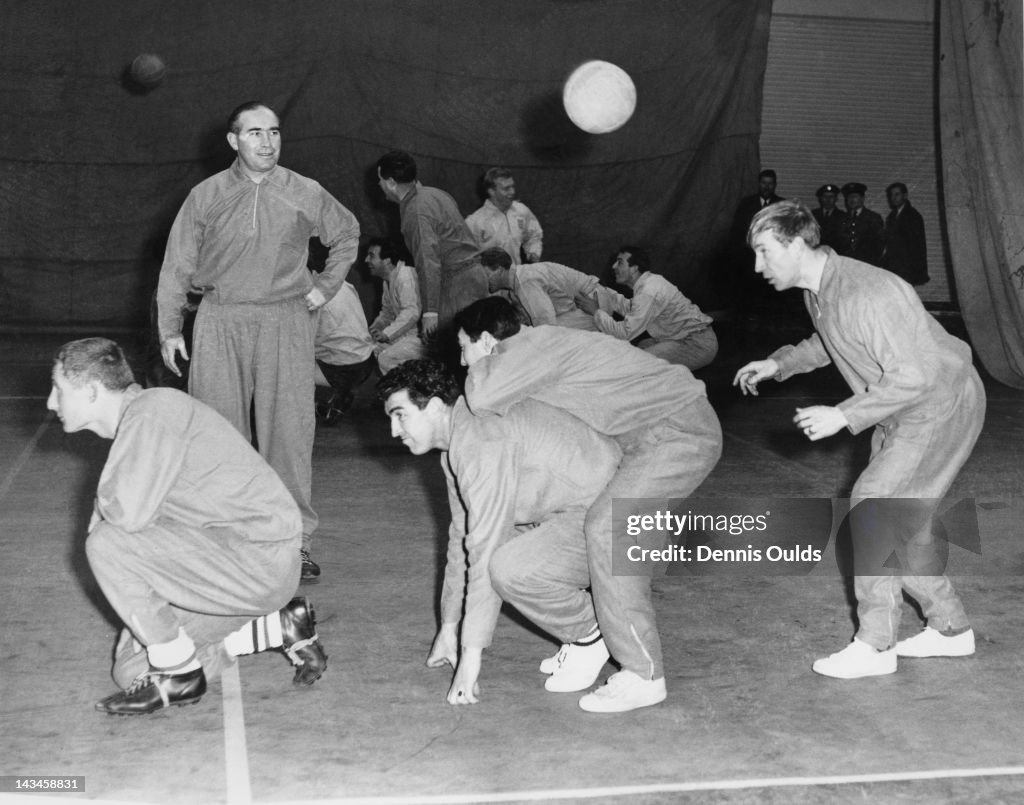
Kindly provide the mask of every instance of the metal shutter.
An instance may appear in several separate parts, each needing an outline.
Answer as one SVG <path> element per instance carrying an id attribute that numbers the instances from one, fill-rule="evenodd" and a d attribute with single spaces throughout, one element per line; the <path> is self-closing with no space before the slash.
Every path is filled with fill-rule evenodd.
<path id="1" fill-rule="evenodd" d="M 868 187 L 865 205 L 885 217 L 889 211 L 884 188 L 895 180 L 906 183 L 911 202 L 923 216 L 927 233 L 930 282 L 917 289 L 925 302 L 947 303 L 951 300 L 949 272 L 943 250 L 937 199 L 939 170 L 936 158 L 934 27 L 931 22 L 776 14 L 772 17 L 764 89 L 760 145 L 762 166 L 774 168 L 778 174 L 778 193 L 785 197 L 799 197 L 812 207 L 816 206 L 815 190 L 824 183 L 864 182 Z"/>

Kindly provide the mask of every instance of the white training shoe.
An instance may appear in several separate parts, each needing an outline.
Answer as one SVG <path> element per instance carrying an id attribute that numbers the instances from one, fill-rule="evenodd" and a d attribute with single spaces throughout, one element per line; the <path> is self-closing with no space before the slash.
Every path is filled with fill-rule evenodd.
<path id="1" fill-rule="evenodd" d="M 944 635 L 939 631 L 931 627 L 927 627 L 914 636 L 898 642 L 895 647 L 896 655 L 903 657 L 920 658 L 943 657 L 963 657 L 972 655 L 975 651 L 975 640 L 973 629 L 951 636 Z"/>
<path id="2" fill-rule="evenodd" d="M 622 670 L 610 676 L 606 684 L 583 696 L 579 701 L 579 707 L 585 711 L 599 713 L 619 713 L 654 705 L 664 701 L 667 695 L 664 677 L 653 680 L 646 680 L 630 670 Z"/>
<path id="3" fill-rule="evenodd" d="M 816 660 L 811 667 L 814 672 L 827 676 L 843 679 L 851 679 L 869 676 L 878 676 L 891 674 L 897 671 L 897 656 L 895 648 L 880 651 L 855 637 L 846 648 L 825 658 Z"/>
<path id="4" fill-rule="evenodd" d="M 557 656 L 557 667 L 545 682 L 545 689 L 551 692 L 574 692 L 586 689 L 593 685 L 610 655 L 603 639 L 599 636 L 586 644 L 572 643 L 563 645 Z"/>
<path id="5" fill-rule="evenodd" d="M 567 648 L 569 644 L 562 644 L 558 652 L 550 657 L 543 659 L 539 665 L 539 669 L 541 673 L 550 675 L 556 671 L 559 665 L 559 659 L 562 653 Z"/>

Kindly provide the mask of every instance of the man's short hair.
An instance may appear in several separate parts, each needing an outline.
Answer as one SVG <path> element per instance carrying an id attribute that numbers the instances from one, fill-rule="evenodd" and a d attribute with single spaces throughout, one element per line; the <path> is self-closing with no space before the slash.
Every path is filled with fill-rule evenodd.
<path id="1" fill-rule="evenodd" d="M 454 318 L 455 329 L 464 331 L 471 341 L 476 342 L 484 332 L 490 333 L 496 340 L 501 341 L 519 332 L 522 324 L 519 315 L 511 302 L 501 296 L 490 296 L 476 301 L 457 313 Z"/>
<path id="2" fill-rule="evenodd" d="M 265 103 L 258 101 L 247 101 L 234 109 L 229 116 L 228 121 L 228 130 L 236 135 L 240 133 L 240 116 L 246 112 L 253 111 L 257 109 L 265 108 L 276 116 L 280 123 L 280 117 L 274 109 Z"/>
<path id="3" fill-rule="evenodd" d="M 377 163 L 377 168 L 382 179 L 394 179 L 397 183 L 406 184 L 416 181 L 417 175 L 417 166 L 414 158 L 407 152 L 400 150 L 393 150 L 380 157 Z"/>
<path id="4" fill-rule="evenodd" d="M 404 362 L 385 374 L 377 384 L 377 395 L 380 402 L 385 402 L 391 395 L 404 390 L 417 408 L 424 409 L 432 398 L 437 397 L 447 405 L 453 405 L 461 395 L 462 391 L 456 378 L 439 362 L 426 359 L 417 359 Z"/>
<path id="5" fill-rule="evenodd" d="M 758 179 L 765 178 L 770 178 L 773 180 L 777 180 L 777 176 L 775 170 L 771 169 L 765 169 L 760 171 L 758 175 Z"/>
<path id="6" fill-rule="evenodd" d="M 800 236 L 809 247 L 814 248 L 820 244 L 820 228 L 809 208 L 799 200 L 793 199 L 775 203 L 762 208 L 752 219 L 747 235 L 747 242 L 752 248 L 754 239 L 764 232 L 771 232 L 780 243 L 787 245 Z"/>
<path id="7" fill-rule="evenodd" d="M 628 253 L 630 256 L 628 261 L 630 265 L 637 266 L 641 274 L 651 270 L 651 261 L 648 252 L 643 248 L 627 244 L 617 248 L 615 255 L 616 259 L 619 254 Z"/>
<path id="8" fill-rule="evenodd" d="M 899 189 L 903 195 L 908 195 L 908 189 L 906 185 L 902 182 L 892 182 L 886 189 L 886 195 L 888 196 L 893 189 Z"/>
<path id="9" fill-rule="evenodd" d="M 481 264 L 484 268 L 491 269 L 497 268 L 508 269 L 512 266 L 512 259 L 504 249 L 496 247 L 484 250 L 480 253 L 478 258 Z"/>
<path id="10" fill-rule="evenodd" d="M 75 386 L 81 386 L 89 382 L 96 381 L 111 391 L 123 391 L 135 382 L 134 375 L 121 347 L 115 342 L 109 339 L 100 337 L 92 337 L 69 342 L 60 347 L 55 355 L 54 360 L 63 376 Z"/>
<path id="11" fill-rule="evenodd" d="M 382 260 L 391 260 L 392 264 L 396 265 L 405 258 L 405 252 L 403 248 L 393 240 L 385 238 L 376 237 L 370 239 L 367 245 L 367 250 L 375 246 L 379 247 L 379 255 Z"/>
<path id="12" fill-rule="evenodd" d="M 508 179 L 515 178 L 509 169 L 502 167 L 492 167 L 485 172 L 482 180 L 483 186 L 485 190 L 493 189 L 496 185 L 497 179 Z"/>

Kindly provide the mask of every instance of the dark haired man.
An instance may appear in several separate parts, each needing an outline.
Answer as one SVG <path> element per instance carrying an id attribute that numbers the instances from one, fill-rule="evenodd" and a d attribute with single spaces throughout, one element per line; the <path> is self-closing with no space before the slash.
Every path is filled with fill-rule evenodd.
<path id="1" fill-rule="evenodd" d="M 797 409 L 793 422 L 813 442 L 847 429 L 854 434 L 873 427 L 871 459 L 851 490 L 858 628 L 855 639 L 844 649 L 813 663 L 814 672 L 843 679 L 889 674 L 897 671 L 897 657 L 965 656 L 974 653 L 974 638 L 962 602 L 937 563 L 930 518 L 972 450 L 984 423 L 985 395 L 967 344 L 947 333 L 925 309 L 911 286 L 891 273 L 818 246 L 820 231 L 809 210 L 796 201 L 777 204 L 754 217 L 748 239 L 756 257 L 756 270 L 778 291 L 800 287 L 817 333 L 794 346 L 783 346 L 764 360 L 750 362 L 737 371 L 733 382 L 745 393 L 757 394 L 757 384 L 767 379 L 781 380 L 834 363 L 853 393 L 837 406 L 817 405 Z M 918 599 L 928 626 L 913 637 L 897 642 L 903 590 Z M 889 571 L 890 543 L 902 562 L 903 574 Z M 870 557 L 882 545 L 876 563 Z M 880 544 L 883 533 L 892 537 Z"/>
<path id="2" fill-rule="evenodd" d="M 627 534 L 624 517 L 651 513 L 660 499 L 689 497 L 709 473 L 721 454 L 722 435 L 718 419 L 706 398 L 704 386 L 685 367 L 670 364 L 608 335 L 548 326 L 522 328 L 509 301 L 494 297 L 471 304 L 456 317 L 464 361 L 469 366 L 465 398 L 473 414 L 508 416 L 517 404 L 529 398 L 568 412 L 598 432 L 615 439 L 623 454 L 617 470 L 591 506 L 584 524 L 593 597 L 600 628 L 611 653 L 622 667 L 605 685 L 581 698 L 580 708 L 594 712 L 621 712 L 655 704 L 666 698 L 663 661 L 650 592 L 651 566 L 620 572 L 633 541 Z"/>
<path id="3" fill-rule="evenodd" d="M 554 262 L 542 262 L 514 265 L 506 250 L 494 247 L 480 253 L 480 261 L 487 274 L 489 290 L 493 293 L 507 293 L 514 303 L 521 307 L 527 323 L 535 326 L 545 324 L 595 331 L 596 327 L 592 315 L 578 306 L 595 294 L 611 291 L 600 289 L 598 278 Z"/>
<path id="4" fill-rule="evenodd" d="M 452 517 L 441 602 L 442 622 L 427 660 L 428 667 L 452 666 L 456 671 L 446 699 L 453 705 L 477 703 L 483 650 L 490 646 L 502 599 L 510 603 L 534 623 L 563 642 L 544 687 L 551 692 L 574 692 L 592 685 L 608 658 L 587 588 L 589 580 L 583 524 L 587 509 L 612 475 L 620 455 L 616 445 L 566 413 L 531 400 L 516 406 L 504 417 L 475 417 L 469 412 L 455 378 L 437 362 L 417 360 L 404 363 L 381 379 L 378 389 L 393 431 L 415 456 L 440 449 Z"/>
<path id="5" fill-rule="evenodd" d="M 402 251 L 396 243 L 376 237 L 369 242 L 365 261 L 369 268 L 372 276 L 381 280 L 383 284 L 381 310 L 368 328 L 375 342 L 374 350 L 381 373 L 385 374 L 406 360 L 425 357 L 425 348 L 418 331 L 422 310 L 416 269 L 404 262 Z"/>
<path id="6" fill-rule="evenodd" d="M 581 306 L 592 312 L 598 330 L 623 340 L 633 342 L 638 347 L 669 362 L 694 370 L 710 364 L 717 354 L 718 344 L 711 319 L 664 277 L 651 271 L 650 257 L 644 249 L 625 244 L 617 250 L 613 268 L 616 284 L 633 288 L 633 296 L 629 299 L 608 288 L 589 304 L 581 301 Z M 614 319 L 612 313 L 620 314 L 621 320 Z"/>
<path id="7" fill-rule="evenodd" d="M 894 182 L 887 187 L 886 193 L 890 211 L 886 219 L 884 228 L 885 246 L 882 265 L 914 286 L 923 285 L 929 281 L 927 262 L 927 243 L 923 218 L 910 202 L 907 187 L 903 182 Z"/>
<path id="8" fill-rule="evenodd" d="M 422 324 L 424 337 L 432 335 L 437 328 L 447 328 L 455 312 L 472 302 L 487 295 L 487 280 L 477 259 L 478 243 L 465 222 L 455 200 L 447 193 L 437 188 L 422 185 L 417 179 L 418 172 L 415 159 L 405 151 L 390 151 L 377 161 L 378 184 L 387 199 L 399 205 L 403 238 L 413 257 L 418 274 L 423 310 Z"/>
<path id="9" fill-rule="evenodd" d="M 758 192 L 741 198 L 734 212 L 732 225 L 730 231 L 728 252 L 731 270 L 728 283 L 723 283 L 721 290 L 723 297 L 735 301 L 742 317 L 756 316 L 756 309 L 765 296 L 763 284 L 758 281 L 746 242 L 746 233 L 753 216 L 763 208 L 783 199 L 777 193 L 777 173 L 772 169 L 762 169 L 758 175 Z"/>
<path id="10" fill-rule="evenodd" d="M 140 389 L 119 345 L 101 337 L 65 343 L 56 356 L 47 407 L 57 414 L 66 433 L 89 430 L 113 442 L 100 477 L 86 544 L 88 561 L 101 590 L 125 626 L 115 656 L 114 678 L 124 690 L 96 703 L 97 710 L 118 715 L 147 714 L 164 707 L 196 703 L 206 691 L 206 681 L 236 655 L 281 647 L 298 667 L 295 683 L 312 684 L 324 672 L 327 658 L 318 642 L 312 608 L 304 597 L 290 600 L 298 583 L 301 518 L 293 498 L 272 469 L 227 421 L 201 402 L 175 389 Z"/>
<path id="11" fill-rule="evenodd" d="M 189 392 L 216 410 L 249 439 L 251 416 L 259 449 L 294 496 L 303 517 L 303 578 L 309 580 L 321 573 L 309 554 L 318 519 L 311 505 L 312 449 L 315 432 L 313 348 L 316 319 L 312 314 L 339 290 L 358 252 L 359 227 L 355 217 L 318 183 L 280 166 L 281 133 L 278 115 L 264 103 L 250 102 L 239 106 L 229 117 L 228 143 L 238 156 L 232 166 L 192 188 L 170 231 L 158 288 L 158 325 L 164 363 L 178 375 L 177 357 L 189 359 L 182 331 L 182 312 L 189 290 L 196 289 L 204 295 L 195 319 L 189 379 Z M 329 250 L 324 271 L 313 276 L 307 268 L 309 239 L 317 236 Z"/>
<path id="12" fill-rule="evenodd" d="M 466 223 L 483 249 L 497 247 L 505 250 L 515 264 L 539 262 L 542 251 L 543 231 L 537 218 L 527 206 L 516 199 L 516 190 L 514 176 L 510 170 L 500 167 L 492 167 L 485 172 L 482 182 L 487 197 L 482 206 L 466 218 Z"/>

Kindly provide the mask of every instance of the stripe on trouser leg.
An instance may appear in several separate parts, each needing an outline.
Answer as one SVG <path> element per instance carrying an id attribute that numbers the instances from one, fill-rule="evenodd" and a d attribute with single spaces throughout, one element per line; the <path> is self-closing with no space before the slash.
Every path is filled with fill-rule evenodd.
<path id="1" fill-rule="evenodd" d="M 632 623 L 630 625 L 630 630 L 649 664 L 649 669 L 647 679 L 649 680 L 653 680 L 654 662 L 650 654 L 641 640 Z"/>

